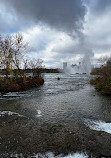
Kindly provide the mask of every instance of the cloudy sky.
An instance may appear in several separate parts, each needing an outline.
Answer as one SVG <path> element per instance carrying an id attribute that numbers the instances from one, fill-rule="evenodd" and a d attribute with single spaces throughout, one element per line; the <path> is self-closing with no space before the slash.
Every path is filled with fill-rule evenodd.
<path id="1" fill-rule="evenodd" d="M 106 55 L 110 55 L 111 51 L 111 21 L 110 23 L 111 17 L 111 0 L 0 0 L 0 34 L 12 34 L 18 32 L 22 32 L 24 36 L 25 41 L 29 42 L 28 56 L 33 57 L 42 58 L 46 67 L 61 67 L 63 62 L 76 63 L 80 61 L 82 57 L 86 57 L 87 59 L 91 59 L 94 64 L 96 59 L 102 56 Z"/>

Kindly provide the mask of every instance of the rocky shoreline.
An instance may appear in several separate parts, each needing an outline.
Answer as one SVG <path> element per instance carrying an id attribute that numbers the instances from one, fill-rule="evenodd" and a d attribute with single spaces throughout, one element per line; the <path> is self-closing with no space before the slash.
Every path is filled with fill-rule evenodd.
<path id="1" fill-rule="evenodd" d="M 0 117 L 0 157 L 2 158 L 6 158 L 10 157 L 11 154 L 21 154 L 21 152 L 24 157 L 26 157 L 39 153 L 44 154 L 47 152 L 52 152 L 56 155 L 62 154 L 66 155 L 70 153 L 72 153 L 72 154 L 77 152 L 82 153 L 80 152 L 86 153 L 90 156 L 97 157 L 110 157 L 111 155 L 111 135 L 107 133 L 92 130 L 84 125 L 85 124 L 69 123 L 71 124 L 67 123 L 64 122 L 64 124 L 60 122 L 53 124 L 42 123 L 37 120 L 36 121 L 20 115 L 16 113 L 1 112 Z"/>

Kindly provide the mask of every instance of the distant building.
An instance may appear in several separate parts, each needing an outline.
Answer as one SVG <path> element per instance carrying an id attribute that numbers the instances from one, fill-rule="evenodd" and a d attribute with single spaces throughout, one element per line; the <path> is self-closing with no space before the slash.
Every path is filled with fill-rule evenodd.
<path id="1" fill-rule="evenodd" d="M 74 68 L 78 66 L 76 64 L 72 64 L 71 67 L 73 68 L 74 66 Z"/>

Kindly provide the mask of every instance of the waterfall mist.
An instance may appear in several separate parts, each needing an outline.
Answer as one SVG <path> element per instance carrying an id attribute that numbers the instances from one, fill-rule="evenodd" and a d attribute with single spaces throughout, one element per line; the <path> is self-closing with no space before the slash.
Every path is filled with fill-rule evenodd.
<path id="1" fill-rule="evenodd" d="M 73 64 L 67 63 L 67 66 L 63 68 L 64 73 L 77 74 L 77 73 L 81 74 L 85 73 L 83 74 L 90 74 L 91 71 L 93 67 L 91 63 L 91 56 L 87 54 L 88 55 L 84 55 L 83 58 L 80 59 L 80 60 L 77 64 Z"/>

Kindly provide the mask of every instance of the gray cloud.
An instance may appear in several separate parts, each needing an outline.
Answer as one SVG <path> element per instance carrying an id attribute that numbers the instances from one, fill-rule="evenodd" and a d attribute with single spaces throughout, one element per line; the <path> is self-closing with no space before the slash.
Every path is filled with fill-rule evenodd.
<path id="1" fill-rule="evenodd" d="M 97 0 L 97 5 L 96 5 L 99 10 L 104 11 L 102 10 L 107 9 L 111 7 L 111 0 Z"/>
<path id="2" fill-rule="evenodd" d="M 93 14 L 100 15 L 100 16 L 105 14 L 106 13 L 111 10 L 111 0 L 85 0 L 85 1 L 88 5 L 89 6 L 90 6 L 92 13 Z"/>
<path id="3" fill-rule="evenodd" d="M 111 26 L 110 22 L 111 12 L 111 0 L 0 0 L 0 33 L 10 33 L 19 31 L 23 32 L 30 45 L 30 49 L 29 53 L 32 55 L 38 55 L 39 58 L 44 58 L 47 64 L 52 65 L 56 65 L 58 61 L 58 63 L 72 59 L 79 54 L 82 56 L 85 56 L 85 58 L 92 58 L 95 52 L 106 52 L 111 50 L 110 44 L 111 42 L 111 32 L 110 28 Z M 62 35 L 65 34 L 65 37 Z"/>
<path id="4" fill-rule="evenodd" d="M 28 20 L 30 24 L 31 20 L 32 21 L 43 23 L 50 25 L 50 26 L 58 29 L 63 31 L 67 31 L 69 32 L 74 30 L 78 30 L 82 28 L 82 23 L 83 25 L 84 18 L 86 11 L 86 9 L 84 5 L 83 4 L 82 0 L 42 0 L 0 0 L 0 3 L 4 4 L 7 8 L 11 8 L 15 10 L 15 12 L 19 17 L 20 21 L 21 19 Z"/>

